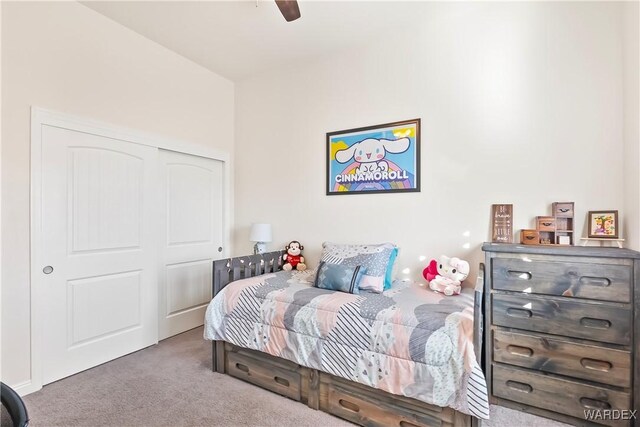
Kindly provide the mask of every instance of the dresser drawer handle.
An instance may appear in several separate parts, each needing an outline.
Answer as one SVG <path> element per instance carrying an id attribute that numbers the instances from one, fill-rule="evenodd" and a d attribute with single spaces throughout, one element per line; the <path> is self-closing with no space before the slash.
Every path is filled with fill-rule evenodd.
<path id="1" fill-rule="evenodd" d="M 596 286 L 607 287 L 611 285 L 611 280 L 607 278 L 601 277 L 594 277 L 584 276 L 579 279 L 580 284 L 587 285 Z"/>
<path id="2" fill-rule="evenodd" d="M 608 372 L 612 368 L 612 364 L 610 362 L 606 361 L 586 358 L 582 358 L 580 362 L 582 366 L 586 369 Z"/>
<path id="3" fill-rule="evenodd" d="M 519 279 L 524 280 L 529 280 L 532 278 L 532 274 L 529 272 L 524 271 L 508 270 L 507 275 L 511 278 Z"/>
<path id="4" fill-rule="evenodd" d="M 514 345 L 508 345 L 507 347 L 507 351 L 511 354 L 524 357 L 530 357 L 532 356 L 534 352 L 531 348 L 527 347 L 520 346 Z"/>
<path id="5" fill-rule="evenodd" d="M 507 315 L 512 316 L 510 317 L 525 318 L 531 318 L 533 315 L 532 311 L 530 310 L 518 308 L 513 308 L 511 307 L 506 310 Z"/>
<path id="6" fill-rule="evenodd" d="M 566 213 L 570 211 L 570 208 L 558 208 L 558 211 L 562 213 Z"/>
<path id="7" fill-rule="evenodd" d="M 541 222 L 542 225 L 548 227 L 549 227 L 554 223 L 550 222 Z"/>
<path id="8" fill-rule="evenodd" d="M 528 384 L 520 382 L 509 380 L 507 382 L 506 380 L 506 385 L 511 389 L 526 393 L 531 393 L 533 390 L 532 386 Z"/>
<path id="9" fill-rule="evenodd" d="M 609 329 L 611 326 L 611 322 L 607 320 L 603 319 L 592 318 L 586 317 L 580 318 L 580 324 L 585 327 L 589 328 L 600 329 Z"/>
<path id="10" fill-rule="evenodd" d="M 589 409 L 611 409 L 611 404 L 608 402 L 600 400 L 588 398 L 586 397 L 582 397 L 579 401 L 584 408 Z"/>

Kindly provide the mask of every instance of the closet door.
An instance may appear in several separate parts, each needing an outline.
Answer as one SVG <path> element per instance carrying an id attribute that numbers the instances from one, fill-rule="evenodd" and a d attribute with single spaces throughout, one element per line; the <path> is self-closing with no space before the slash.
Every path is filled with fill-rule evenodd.
<path id="1" fill-rule="evenodd" d="M 161 210 L 158 214 L 162 221 L 161 242 L 159 249 L 159 340 L 202 325 L 206 308 L 212 297 L 211 289 L 212 277 L 212 260 L 222 257 L 223 245 L 223 162 L 206 158 L 159 149 L 160 166 Z"/>
<path id="2" fill-rule="evenodd" d="M 156 177 L 157 149 L 124 141 L 51 126 L 42 126 L 42 233 L 41 264 L 38 268 L 42 316 L 42 363 L 43 385 L 153 344 L 157 343 L 157 223 L 154 219 L 157 202 Z"/>

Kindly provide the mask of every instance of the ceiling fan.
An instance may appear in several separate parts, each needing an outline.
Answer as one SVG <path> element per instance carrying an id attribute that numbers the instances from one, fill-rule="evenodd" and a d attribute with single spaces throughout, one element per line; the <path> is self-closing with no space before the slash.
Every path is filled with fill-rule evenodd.
<path id="1" fill-rule="evenodd" d="M 275 0 L 276 3 L 280 11 L 284 17 L 287 22 L 293 21 L 301 17 L 301 15 L 298 4 L 297 0 Z"/>

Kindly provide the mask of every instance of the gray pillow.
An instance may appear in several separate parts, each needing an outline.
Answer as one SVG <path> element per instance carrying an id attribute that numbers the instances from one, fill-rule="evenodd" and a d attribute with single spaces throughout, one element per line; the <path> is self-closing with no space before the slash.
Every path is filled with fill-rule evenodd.
<path id="1" fill-rule="evenodd" d="M 359 290 L 358 285 L 364 274 L 367 269 L 360 266 L 350 267 L 345 265 L 325 263 L 323 260 L 318 267 L 314 283 L 314 286 L 318 288 L 358 294 Z"/>
<path id="2" fill-rule="evenodd" d="M 373 244 L 337 244 L 329 242 L 324 242 L 321 256 L 321 260 L 328 263 L 344 265 L 351 267 L 360 266 L 367 269 L 359 286 L 360 290 L 368 290 L 373 292 L 380 293 L 385 289 L 389 288 L 391 284 L 391 273 L 397 252 L 397 248 L 393 243 Z"/>

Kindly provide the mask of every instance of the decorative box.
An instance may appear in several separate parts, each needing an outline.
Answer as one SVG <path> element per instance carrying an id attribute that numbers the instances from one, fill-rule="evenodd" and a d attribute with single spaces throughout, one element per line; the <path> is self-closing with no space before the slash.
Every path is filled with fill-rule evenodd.
<path id="1" fill-rule="evenodd" d="M 549 216 L 537 216 L 537 218 L 536 225 L 537 223 L 536 229 L 539 231 L 552 231 L 550 232 L 556 231 L 556 221 L 555 217 Z"/>
<path id="2" fill-rule="evenodd" d="M 554 216 L 557 217 L 574 218 L 574 202 L 554 202 L 552 205 L 552 211 Z"/>
<path id="3" fill-rule="evenodd" d="M 524 229 L 522 231 L 521 229 L 521 234 L 520 239 L 522 244 L 529 245 L 536 245 L 540 243 L 540 236 L 538 230 Z"/>

